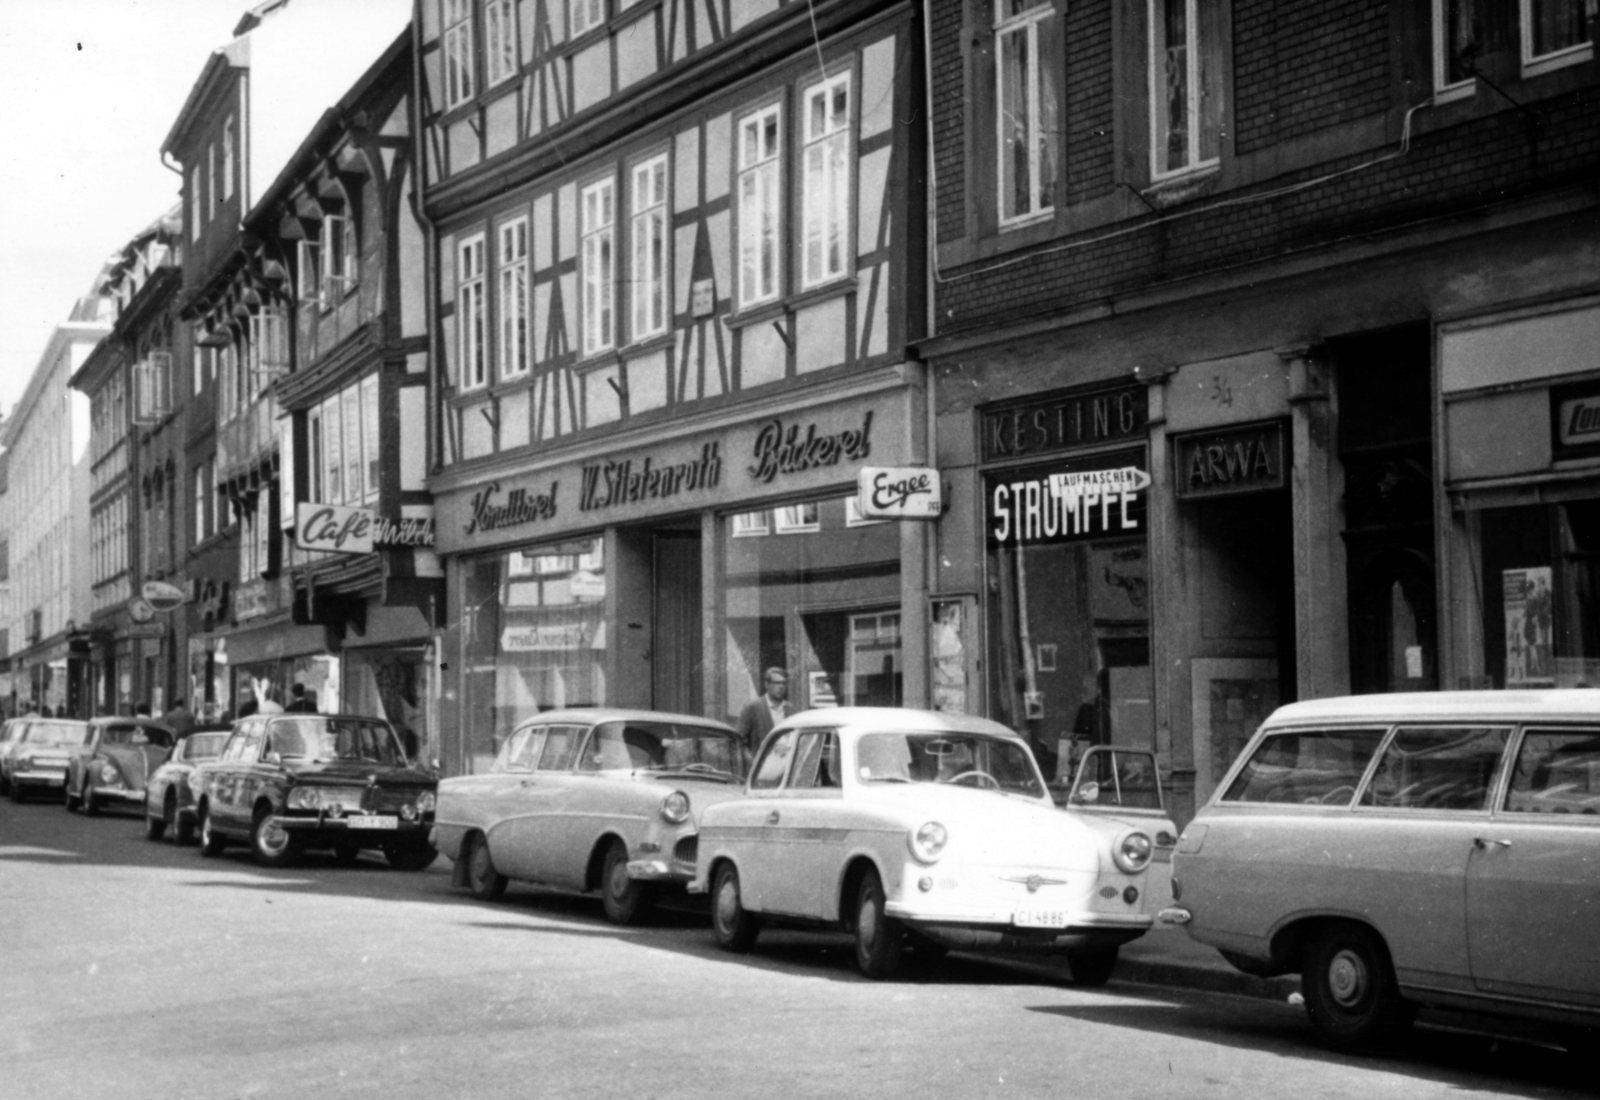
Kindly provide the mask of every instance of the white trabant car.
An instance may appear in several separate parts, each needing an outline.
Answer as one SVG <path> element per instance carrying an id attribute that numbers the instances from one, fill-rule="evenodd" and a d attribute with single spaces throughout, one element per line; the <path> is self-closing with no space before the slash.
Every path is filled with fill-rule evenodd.
<path id="1" fill-rule="evenodd" d="M 1147 752 L 1096 748 L 1085 756 L 1066 810 L 1056 808 L 1025 741 L 1000 724 L 979 718 L 895 708 L 814 709 L 788 718 L 767 735 L 742 798 L 712 806 L 702 816 L 698 868 L 690 892 L 710 892 L 715 937 L 726 950 L 749 951 L 764 921 L 853 931 L 859 968 L 872 979 L 892 976 L 907 942 L 934 954 L 945 949 L 1065 952 L 1076 981 L 1097 986 L 1110 978 L 1120 945 L 1145 933 L 1169 898 L 1170 858 L 1176 830 L 1162 808 L 1154 756 Z"/>
<path id="2" fill-rule="evenodd" d="M 741 794 L 748 756 L 735 731 L 721 722 L 679 714 L 610 708 L 581 708 L 542 713 L 520 725 L 505 741 L 488 773 L 441 780 L 432 841 L 455 862 L 453 882 L 486 899 L 500 896 L 511 879 L 601 893 L 607 918 L 620 925 L 643 919 L 662 890 L 685 885 L 694 874 L 698 816 L 707 805 Z"/>
<path id="3" fill-rule="evenodd" d="M 1552 690 L 1373 695 L 1302 702 L 1281 707 L 1263 724 L 1180 839 L 1175 861 L 1174 908 L 1166 915 L 1241 969 L 1259 976 L 1300 971 L 1311 1024 L 1326 1044 L 1358 1051 L 1385 1045 L 1402 1035 L 1420 1005 L 1532 1018 L 1583 1030 L 1600 1027 L 1600 690 Z"/>

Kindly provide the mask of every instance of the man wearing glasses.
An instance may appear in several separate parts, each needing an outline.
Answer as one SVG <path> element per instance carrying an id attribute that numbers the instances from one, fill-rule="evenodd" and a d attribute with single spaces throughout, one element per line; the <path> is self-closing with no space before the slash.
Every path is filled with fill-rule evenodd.
<path id="1" fill-rule="evenodd" d="M 744 706 L 736 729 L 753 756 L 768 732 L 789 714 L 787 699 L 788 682 L 786 674 L 780 667 L 767 668 L 764 676 L 765 692 Z"/>

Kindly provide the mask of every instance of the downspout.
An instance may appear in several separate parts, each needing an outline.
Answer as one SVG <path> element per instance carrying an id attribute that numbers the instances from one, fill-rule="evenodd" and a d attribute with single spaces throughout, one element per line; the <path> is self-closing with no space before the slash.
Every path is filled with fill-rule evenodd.
<path id="1" fill-rule="evenodd" d="M 925 309 L 924 340 L 934 336 L 936 324 L 937 250 L 937 195 L 932 96 L 933 79 L 930 10 L 935 0 L 926 0 L 921 6 L 920 19 L 922 25 L 924 84 L 922 91 L 922 105 L 925 123 L 925 146 L 926 184 L 924 200 L 925 234 Z M 939 571 L 943 516 L 931 521 L 925 542 L 924 588 L 926 601 L 927 665 L 927 706 L 933 708 L 935 637 L 934 604 L 936 594 L 942 587 Z M 937 420 L 935 371 L 924 356 L 921 360 L 924 389 L 925 428 L 924 457 L 928 466 L 937 467 Z M 948 491 L 941 483 L 941 498 L 949 508 Z M 971 692 L 967 711 L 971 712 Z M 935 474 L 944 480 L 936 468 Z"/>

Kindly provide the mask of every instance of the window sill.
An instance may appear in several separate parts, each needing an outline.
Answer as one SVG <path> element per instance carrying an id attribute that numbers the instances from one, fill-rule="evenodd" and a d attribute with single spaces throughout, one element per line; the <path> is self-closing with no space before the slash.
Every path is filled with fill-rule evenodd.
<path id="1" fill-rule="evenodd" d="M 1471 98 L 1476 92 L 1476 81 L 1469 80 L 1460 83 L 1436 89 L 1432 99 L 1431 106 L 1439 106 L 1460 100 Z"/>
<path id="2" fill-rule="evenodd" d="M 585 355 L 572 365 L 572 369 L 580 378 L 609 367 L 620 367 L 624 357 L 619 349 L 611 347 Z"/>
<path id="3" fill-rule="evenodd" d="M 1220 160 L 1214 160 L 1198 167 L 1153 181 L 1138 192 L 1148 203 L 1161 210 L 1186 203 L 1209 194 L 1219 186 L 1222 174 Z"/>
<path id="4" fill-rule="evenodd" d="M 778 300 L 748 309 L 739 313 L 724 316 L 724 324 L 731 329 L 737 329 L 771 321 L 777 321 L 805 307 L 852 294 L 857 291 L 857 283 L 853 270 L 827 283 Z"/>
<path id="5" fill-rule="evenodd" d="M 1055 207 L 1049 207 L 1027 216 L 997 223 L 997 231 L 1002 235 L 1031 228 L 1037 225 L 1052 223 L 1057 212 Z"/>
<path id="6" fill-rule="evenodd" d="M 648 354 L 661 350 L 674 348 L 676 344 L 675 333 L 670 329 L 662 333 L 655 334 L 628 345 L 620 350 L 620 356 L 630 358 Z"/>
<path id="7" fill-rule="evenodd" d="M 1583 42 L 1558 52 L 1533 59 L 1525 59 L 1521 66 L 1521 78 L 1527 79 L 1544 75 L 1551 72 L 1589 61 L 1594 57 L 1594 47 L 1592 42 Z"/>

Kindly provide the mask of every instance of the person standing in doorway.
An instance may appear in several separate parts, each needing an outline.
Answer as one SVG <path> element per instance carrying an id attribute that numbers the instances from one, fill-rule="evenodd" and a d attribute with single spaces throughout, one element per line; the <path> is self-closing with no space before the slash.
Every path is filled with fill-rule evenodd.
<path id="1" fill-rule="evenodd" d="M 765 692 L 746 704 L 740 715 L 737 730 L 753 756 L 768 732 L 790 714 L 787 701 L 788 681 L 785 671 L 777 666 L 766 669 L 764 677 Z"/>
<path id="2" fill-rule="evenodd" d="M 314 692 L 309 691 L 303 683 L 297 681 L 291 688 L 292 698 L 290 704 L 284 709 L 288 712 L 297 713 L 316 713 L 318 709 L 316 696 Z"/>

